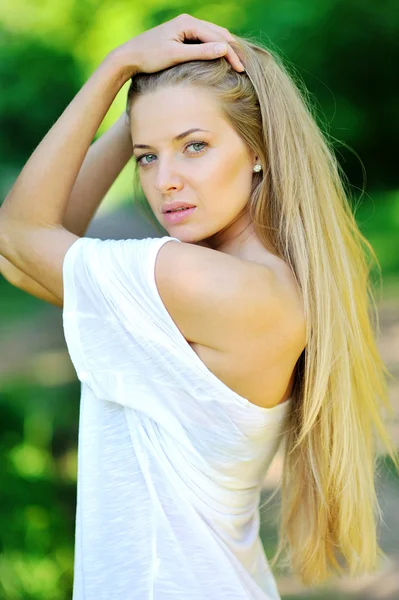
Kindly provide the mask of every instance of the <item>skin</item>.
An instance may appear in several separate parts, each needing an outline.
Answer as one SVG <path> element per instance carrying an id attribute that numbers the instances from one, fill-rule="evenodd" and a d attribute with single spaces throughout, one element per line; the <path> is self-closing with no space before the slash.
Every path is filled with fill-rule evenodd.
<path id="1" fill-rule="evenodd" d="M 212 92 L 192 86 L 171 86 L 138 97 L 131 106 L 131 132 L 133 145 L 144 144 L 150 148 L 134 148 L 133 153 L 136 159 L 141 157 L 138 168 L 141 186 L 154 214 L 169 235 L 187 243 L 201 245 L 249 260 L 265 248 L 257 237 L 248 212 L 248 203 L 254 166 L 257 162 L 257 156 L 247 146 L 228 122 L 224 119 L 216 97 Z M 164 218 L 161 210 L 162 204 L 176 200 L 186 201 L 197 207 L 193 214 L 180 223 L 170 224 Z M 173 142 L 173 137 L 192 128 L 199 128 L 209 131 L 192 133 L 180 141 Z"/>

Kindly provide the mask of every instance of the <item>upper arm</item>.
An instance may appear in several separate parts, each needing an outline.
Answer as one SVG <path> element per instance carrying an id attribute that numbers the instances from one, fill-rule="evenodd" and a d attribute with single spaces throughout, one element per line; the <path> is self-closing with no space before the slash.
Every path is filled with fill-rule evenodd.
<path id="1" fill-rule="evenodd" d="M 155 277 L 158 291 L 167 310 L 185 338 L 189 341 L 210 347 L 222 351 L 228 351 L 240 339 L 245 340 L 263 336 L 278 323 L 285 312 L 278 284 L 272 270 L 208 248 L 185 243 L 169 242 L 160 248 L 155 265 Z"/>
<path id="2" fill-rule="evenodd" d="M 32 280 L 47 290 L 56 301 L 58 306 L 63 307 L 63 265 L 65 256 L 70 247 L 79 237 L 68 231 L 61 226 L 56 228 L 33 226 L 16 225 L 0 233 L 0 253 L 19 270 Z"/>
<path id="3" fill-rule="evenodd" d="M 32 296 L 61 308 L 63 307 L 63 302 L 59 298 L 55 296 L 51 293 L 43 286 L 24 274 L 21 274 L 17 282 L 12 285 Z"/>

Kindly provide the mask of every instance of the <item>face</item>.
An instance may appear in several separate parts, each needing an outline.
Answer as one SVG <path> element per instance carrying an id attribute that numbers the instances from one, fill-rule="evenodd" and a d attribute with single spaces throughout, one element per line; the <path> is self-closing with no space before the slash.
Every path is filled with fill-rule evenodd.
<path id="1" fill-rule="evenodd" d="M 254 167 L 257 158 L 223 117 L 216 97 L 209 91 L 197 88 L 173 86 L 143 95 L 134 101 L 131 112 L 131 131 L 134 156 L 138 163 L 139 174 L 141 186 L 155 216 L 168 234 L 184 242 L 202 244 L 220 250 L 227 249 L 243 242 L 253 230 L 248 211 L 248 204 Z M 170 222 L 162 210 L 165 204 L 180 200 L 195 206 L 194 210 L 175 223 Z"/>

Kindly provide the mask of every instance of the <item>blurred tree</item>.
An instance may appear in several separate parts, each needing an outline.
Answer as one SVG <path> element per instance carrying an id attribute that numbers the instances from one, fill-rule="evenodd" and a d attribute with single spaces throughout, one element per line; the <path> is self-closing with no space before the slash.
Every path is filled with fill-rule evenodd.
<path id="1" fill-rule="evenodd" d="M 92 72 L 109 51 L 142 31 L 184 12 L 226 26 L 239 35 L 249 36 L 274 48 L 285 57 L 304 81 L 320 111 L 320 124 L 326 123 L 330 133 L 337 141 L 338 157 L 352 184 L 361 188 L 364 175 L 358 157 L 364 162 L 369 188 L 393 189 L 399 186 L 399 174 L 395 158 L 395 140 L 399 132 L 399 117 L 396 108 L 399 91 L 398 60 L 399 9 L 396 0 L 386 0 L 382 5 L 370 0 L 327 0 L 321 4 L 309 0 L 283 0 L 279 2 L 247 0 L 237 3 L 231 1 L 215 4 L 207 0 L 195 6 L 186 1 L 151 0 L 144 5 L 132 5 L 129 0 L 105 0 L 101 2 L 70 0 L 57 7 L 48 0 L 41 2 L 40 7 L 27 0 L 16 0 L 14 10 L 0 5 L 0 19 L 10 32 L 0 49 L 0 76 L 6 89 L 6 99 L 1 102 L 0 115 L 10 109 L 8 123 L 15 125 L 15 115 L 20 115 L 22 98 L 31 100 L 32 117 L 22 121 L 27 135 L 26 147 L 30 150 L 44 129 L 50 126 L 76 91 L 79 83 Z M 102 125 L 107 126 L 123 108 L 125 97 L 123 93 Z M 15 150 L 14 158 L 27 156 L 21 145 L 21 151 Z M 14 78 L 16 72 L 23 72 L 24 79 Z M 18 131 L 22 125 L 20 119 L 16 126 Z M 18 135 L 19 143 L 23 146 L 24 140 Z M 22 106 L 28 111 L 26 101 Z M 67 73 L 67 80 L 60 78 Z M 4 28 L 0 40 L 4 40 Z M 9 134 L 10 126 L 4 130 Z"/>
<path id="2" fill-rule="evenodd" d="M 26 162 L 42 138 L 64 110 L 72 97 L 77 93 L 82 76 L 79 66 L 70 54 L 65 53 L 32 39 L 11 34 L 2 28 L 0 32 L 0 79 L 2 91 L 0 98 L 0 152 L 2 157 L 1 168 L 4 174 Z M 3 180 L 3 187 L 10 182 Z"/>

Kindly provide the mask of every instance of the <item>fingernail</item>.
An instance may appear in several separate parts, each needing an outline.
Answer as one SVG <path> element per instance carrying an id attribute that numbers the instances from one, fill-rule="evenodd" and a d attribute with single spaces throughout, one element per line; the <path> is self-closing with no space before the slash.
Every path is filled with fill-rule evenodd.
<path id="1" fill-rule="evenodd" d="M 223 44 L 217 43 L 219 44 L 215 44 L 214 49 L 216 55 L 224 55 L 227 49 L 226 45 L 222 43 Z"/>

